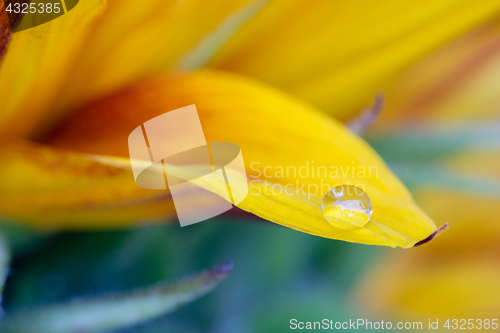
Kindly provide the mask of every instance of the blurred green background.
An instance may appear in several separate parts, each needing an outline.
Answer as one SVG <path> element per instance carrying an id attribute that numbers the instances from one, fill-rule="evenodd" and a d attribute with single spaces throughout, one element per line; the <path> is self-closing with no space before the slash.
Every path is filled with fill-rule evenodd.
<path id="1" fill-rule="evenodd" d="M 178 279 L 189 273 L 194 273 L 228 260 L 234 261 L 234 272 L 210 294 L 152 322 L 122 332 L 281 332 L 290 330 L 290 320 L 294 318 L 300 321 L 320 321 L 325 318 L 336 320 L 367 318 L 366 314 L 349 302 L 351 287 L 370 265 L 387 249 L 320 238 L 275 225 L 266 221 L 246 218 L 219 217 L 184 228 L 175 223 L 137 228 L 132 230 L 62 234 L 44 237 L 29 235 L 29 231 L 10 228 L 9 235 L 15 246 L 11 277 L 7 282 L 4 304 L 7 310 L 23 307 L 67 300 L 72 297 L 132 289 L 162 281 Z"/>

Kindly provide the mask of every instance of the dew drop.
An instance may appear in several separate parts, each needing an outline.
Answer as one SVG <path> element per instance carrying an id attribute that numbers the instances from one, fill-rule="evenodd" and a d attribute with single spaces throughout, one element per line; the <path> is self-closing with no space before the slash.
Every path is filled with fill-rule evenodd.
<path id="1" fill-rule="evenodd" d="M 369 197 L 361 188 L 351 185 L 339 185 L 329 190 L 327 194 L 322 198 L 321 209 L 322 213 L 326 220 L 333 226 L 337 228 L 347 230 L 362 227 L 370 220 L 373 210 L 371 201 Z"/>

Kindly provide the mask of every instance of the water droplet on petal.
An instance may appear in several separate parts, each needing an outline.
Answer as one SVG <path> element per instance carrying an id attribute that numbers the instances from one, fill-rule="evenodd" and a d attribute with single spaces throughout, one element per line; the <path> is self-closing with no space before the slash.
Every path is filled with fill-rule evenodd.
<path id="1" fill-rule="evenodd" d="M 322 198 L 321 209 L 322 213 L 326 220 L 334 227 L 345 230 L 362 227 L 370 220 L 373 210 L 371 201 L 369 197 L 361 188 L 351 185 L 339 185 L 329 190 L 327 194 Z"/>

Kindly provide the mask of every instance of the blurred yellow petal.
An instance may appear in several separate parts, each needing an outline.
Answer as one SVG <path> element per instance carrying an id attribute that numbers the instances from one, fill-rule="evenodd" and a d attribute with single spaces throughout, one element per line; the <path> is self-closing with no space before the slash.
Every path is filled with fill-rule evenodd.
<path id="1" fill-rule="evenodd" d="M 452 122 L 487 121 L 499 118 L 500 98 L 500 87 L 497 82 L 500 74 L 500 24 L 496 23 L 481 27 L 465 35 L 422 60 L 400 75 L 388 91 L 388 104 L 377 125 L 381 131 L 388 127 L 402 123 L 445 124 Z"/>
<path id="2" fill-rule="evenodd" d="M 200 0 L 179 1 L 175 0 L 151 0 L 138 2 L 134 0 L 111 0 L 103 16 L 97 21 L 87 42 L 86 47 L 79 52 L 76 63 L 57 100 L 53 101 L 50 119 L 45 120 L 53 122 L 66 112 L 87 102 L 103 96 L 152 74 L 172 70 L 181 57 L 188 54 L 201 42 L 222 27 L 229 36 L 248 20 L 262 5 L 263 1 L 259 0 L 212 1 Z M 220 43 L 225 41 L 224 35 Z"/>
<path id="3" fill-rule="evenodd" d="M 434 1 L 430 0 L 416 2 L 392 0 L 376 1 L 359 0 L 346 2 L 338 1 L 276 1 L 270 3 L 223 48 L 210 65 L 218 68 L 252 76 L 271 83 L 302 98 L 323 110 L 343 119 L 368 104 L 378 90 L 385 86 L 393 75 L 446 41 L 483 22 L 491 19 L 500 9 L 500 2 L 488 0 L 471 1 L 461 0 Z"/>
<path id="4" fill-rule="evenodd" d="M 417 202 L 438 224 L 450 221 L 452 228 L 437 241 L 409 253 L 398 253 L 374 264 L 374 268 L 365 275 L 358 291 L 358 302 L 374 314 L 395 316 L 403 320 L 442 318 L 444 325 L 444 320 L 457 318 L 494 319 L 500 310 L 500 290 L 497 285 L 500 278 L 500 262 L 498 258 L 500 238 L 500 224 L 497 219 L 500 214 L 500 190 L 496 194 L 485 189 L 483 193 L 479 190 L 474 193 L 430 185 L 423 185 L 414 189 L 413 193 Z M 445 165 L 450 172 L 486 179 L 500 188 L 500 155 L 498 151 L 478 150 L 460 152 L 446 160 Z"/>
<path id="5" fill-rule="evenodd" d="M 390 316 L 403 320 L 413 321 L 418 319 L 426 321 L 431 318 L 440 318 L 441 329 L 447 319 L 496 319 L 500 310 L 500 290 L 497 285 L 500 277 L 500 268 L 499 261 L 494 251 L 498 252 L 498 248 L 482 253 L 463 254 L 453 257 L 439 257 L 439 251 L 428 251 L 427 247 L 417 249 L 411 253 L 398 253 L 382 262 L 377 262 L 378 266 L 366 276 L 360 289 L 358 299 L 361 306 L 370 310 L 372 314 Z M 427 246 L 431 247 L 435 244 L 431 243 Z"/>
<path id="6" fill-rule="evenodd" d="M 436 252 L 452 252 L 456 255 L 467 252 L 484 246 L 484 244 L 493 244 L 498 240 L 500 232 L 500 225 L 495 218 L 500 212 L 499 197 L 495 198 L 468 194 L 436 187 L 426 186 L 415 191 L 415 195 L 419 203 L 434 220 L 438 223 L 442 221 L 450 221 L 453 226 L 440 240 L 439 245 L 435 245 Z"/>
<path id="7" fill-rule="evenodd" d="M 486 146 L 481 150 L 478 146 L 474 149 L 465 149 L 446 159 L 446 166 L 451 170 L 462 173 L 474 173 L 474 174 L 482 177 L 486 177 L 494 181 L 500 181 L 500 170 L 498 167 L 500 164 L 500 149 L 495 149 L 493 144 L 491 149 Z"/>
<path id="8" fill-rule="evenodd" d="M 59 90 L 67 77 L 71 76 L 70 67 L 79 65 L 74 62 L 77 54 L 82 50 L 84 42 L 96 17 L 101 13 L 105 6 L 104 0 L 82 0 L 77 6 L 66 14 L 54 20 L 39 26 L 13 34 L 0 65 L 0 99 L 2 103 L 2 111 L 0 115 L 0 135 L 7 137 L 18 137 L 27 135 L 44 120 L 45 114 L 55 99 L 59 98 Z"/>
<path id="9" fill-rule="evenodd" d="M 240 77 L 218 72 L 206 71 L 190 75 L 175 77 L 159 77 L 134 86 L 91 104 L 73 115 L 63 123 L 46 142 L 51 145 L 86 153 L 128 157 L 127 140 L 129 133 L 142 123 L 160 114 L 188 105 L 195 104 L 198 110 L 207 142 L 225 141 L 238 144 L 242 150 L 251 187 L 249 195 L 240 207 L 264 218 L 292 228 L 320 236 L 361 243 L 408 247 L 427 237 L 436 230 L 434 223 L 415 205 L 408 191 L 393 175 L 383 162 L 365 142 L 350 132 L 341 124 L 303 103 L 277 91 Z M 340 184 L 350 184 L 363 187 L 372 200 L 374 210 L 371 221 L 363 228 L 348 230 L 334 229 L 321 215 L 320 206 L 321 198 L 331 188 Z M 310 169 L 307 175 L 289 172 L 280 175 L 276 171 L 288 167 L 297 170 L 301 167 Z M 344 171 L 332 176 L 330 172 L 321 174 L 314 166 L 327 168 L 334 167 Z M 271 189 L 274 183 L 288 189 L 277 194 Z M 363 175 L 353 170 L 366 170 Z M 377 170 L 372 173 L 367 170 Z"/>
<path id="10" fill-rule="evenodd" d="M 107 166 L 88 159 L 85 155 L 27 142 L 4 144 L 0 150 L 0 212 L 2 216 L 27 222 L 41 228 L 48 229 L 60 228 L 71 229 L 126 227 L 132 222 L 136 224 L 148 222 L 153 218 L 163 216 L 172 216 L 174 210 L 168 194 L 163 191 L 145 190 L 135 185 L 131 170 Z"/>
<path id="11" fill-rule="evenodd" d="M 300 0 L 271 2 L 263 0 L 208 1 L 204 0 L 168 1 L 150 0 L 139 3 L 131 0 L 111 1 L 103 15 L 95 15 L 102 10 L 95 0 L 85 0 L 63 17 L 27 32 L 28 37 L 39 31 L 42 35 L 27 47 L 25 43 L 9 57 L 19 58 L 19 53 L 32 54 L 27 62 L 22 58 L 26 68 L 37 68 L 30 77 L 18 82 L 16 94 L 8 99 L 3 131 L 20 136 L 37 136 L 47 133 L 53 124 L 74 108 L 160 71 L 195 69 L 206 65 L 253 76 L 278 86 L 343 119 L 369 103 L 373 95 L 397 72 L 449 39 L 484 21 L 491 19 L 500 7 L 497 2 L 489 0 L 468 1 L 450 0 L 438 2 L 430 1 L 403 4 L 396 0 L 373 2 L 362 0 L 346 3 L 334 1 L 314 2 Z M 16 66 L 9 65 L 9 73 L 0 75 L 0 84 L 11 84 Z M 22 126 L 11 126 L 19 121 L 15 114 L 30 116 Z M 64 50 L 56 51 L 46 39 L 57 40 L 57 45 L 65 45 Z M 62 27 L 72 27 L 71 34 L 60 33 Z M 32 103 L 22 104 L 27 95 Z M 58 31 L 48 37 L 46 31 Z M 43 117 L 43 126 L 36 126 Z"/>
<path id="12" fill-rule="evenodd" d="M 496 217 L 500 214 L 498 198 L 482 197 L 434 187 L 423 187 L 415 191 L 416 200 L 436 222 L 451 221 L 452 227 L 437 241 L 409 253 L 398 253 L 373 264 L 373 269 L 366 273 L 360 285 L 357 298 L 360 304 L 374 315 L 390 316 L 405 320 L 440 318 L 444 321 L 448 319 L 474 318 L 478 319 L 495 318 L 500 310 L 500 291 L 497 284 L 500 279 L 500 262 L 498 258 L 500 237 L 500 225 Z"/>
<path id="13" fill-rule="evenodd" d="M 433 244 L 433 249 L 443 253 L 452 251 L 457 254 L 471 251 L 486 246 L 494 244 L 500 239 L 500 224 L 496 217 L 500 215 L 500 180 L 500 151 L 470 151 L 465 150 L 446 160 L 445 168 L 451 172 L 455 172 L 460 175 L 467 175 L 478 182 L 483 179 L 488 180 L 489 184 L 496 184 L 497 192 L 488 191 L 485 185 L 482 191 L 480 185 L 474 193 L 457 190 L 443 188 L 427 185 L 415 189 L 414 194 L 417 201 L 437 223 L 448 221 L 453 222 L 453 227 L 438 244 Z"/>

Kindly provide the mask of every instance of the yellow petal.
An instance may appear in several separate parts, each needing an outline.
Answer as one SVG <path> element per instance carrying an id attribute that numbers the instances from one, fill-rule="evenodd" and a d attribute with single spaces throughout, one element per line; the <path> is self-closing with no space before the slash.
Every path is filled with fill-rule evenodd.
<path id="1" fill-rule="evenodd" d="M 349 3 L 297 1 L 270 2 L 263 0 L 205 1 L 207 0 L 166 1 L 152 0 L 139 3 L 132 0 L 111 1 L 104 15 L 96 15 L 103 6 L 96 0 L 84 0 L 74 9 L 59 19 L 28 31 L 28 35 L 38 32 L 35 38 L 21 44 L 11 57 L 8 74 L 0 74 L 0 84 L 13 90 L 11 84 L 15 81 L 16 93 L 12 96 L 3 96 L 7 111 L 1 119 L 0 131 L 19 136 L 39 136 L 73 108 L 157 72 L 199 67 L 205 65 L 235 71 L 265 80 L 299 96 L 340 118 L 344 118 L 361 107 L 369 104 L 373 94 L 383 86 L 389 77 L 445 41 L 489 18 L 497 11 L 500 5 L 492 0 L 466 1 L 450 0 L 438 2 L 428 0 L 417 4 L 403 4 L 395 0 L 387 0 L 377 3 L 364 0 Z M 11 73 L 19 68 L 27 69 L 22 82 Z M 62 27 L 71 27 L 71 35 L 60 32 Z M 21 102 L 28 99 L 32 102 L 26 105 Z M 43 126 L 35 126 L 43 119 Z M 16 65 L 16 61 L 21 61 L 23 66 Z M 23 118 L 22 127 L 17 123 Z M 57 31 L 47 35 L 46 31 Z"/>
<path id="2" fill-rule="evenodd" d="M 140 124 L 160 114 L 188 105 L 195 104 L 198 110 L 207 142 L 223 141 L 236 143 L 241 147 L 250 180 L 260 180 L 260 182 L 250 182 L 250 194 L 240 207 L 264 218 L 292 228 L 320 236 L 361 243 L 408 247 L 425 238 L 436 230 L 434 223 L 415 205 L 409 193 L 371 148 L 361 139 L 349 131 L 341 124 L 322 114 L 313 108 L 275 90 L 237 76 L 218 72 L 207 71 L 186 76 L 174 77 L 158 77 L 117 93 L 92 104 L 76 113 L 61 125 L 46 142 L 52 145 L 86 153 L 126 157 L 128 153 L 127 140 L 129 134 Z M 350 184 L 363 187 L 372 200 L 374 210 L 371 221 L 363 228 L 348 230 L 335 229 L 321 216 L 320 201 L 329 189 L 340 184 Z M 288 184 L 289 193 L 272 191 L 273 184 L 278 184 L 283 189 Z M 286 171 L 279 175 L 280 167 Z"/>
<path id="3" fill-rule="evenodd" d="M 500 71 L 500 24 L 496 23 L 479 28 L 463 36 L 420 61 L 399 76 L 388 91 L 388 104 L 378 123 L 379 128 L 393 126 L 398 122 L 450 124 L 450 122 L 483 121 L 498 119 L 498 108 L 500 104 L 500 87 L 497 82 Z"/>
<path id="4" fill-rule="evenodd" d="M 56 100 L 52 104 L 50 121 L 54 121 L 63 114 L 83 104 L 135 82 L 154 73 L 163 72 L 172 70 L 181 57 L 186 56 L 202 42 L 216 32 L 220 27 L 225 28 L 226 22 L 236 21 L 234 25 L 228 25 L 229 34 L 247 21 L 260 6 L 261 1 L 241 0 L 225 1 L 188 0 L 184 1 L 168 0 L 153 0 L 137 2 L 136 0 L 111 0 L 102 18 L 97 21 L 85 46 L 79 53 L 69 79 Z"/>
<path id="5" fill-rule="evenodd" d="M 485 21 L 493 19 L 500 8 L 500 3 L 489 0 L 470 1 L 460 0 L 405 2 L 394 0 L 375 1 L 359 0 L 346 2 L 338 1 L 303 1 L 272 1 L 223 48 L 210 65 L 218 68 L 252 76 L 271 83 L 342 119 L 370 103 L 374 94 L 387 84 L 392 76 L 448 40 Z"/>
<path id="6" fill-rule="evenodd" d="M 132 221 L 136 224 L 145 223 L 161 216 L 171 216 L 174 211 L 167 192 L 144 190 L 135 185 L 131 170 L 104 165 L 88 159 L 85 155 L 32 143 L 19 142 L 3 145 L 0 150 L 0 212 L 2 216 L 23 221 L 44 229 L 64 228 L 69 229 L 92 229 L 129 226 Z"/>
<path id="7" fill-rule="evenodd" d="M 483 252 L 450 257 L 448 256 L 440 257 L 438 252 L 429 253 L 425 247 L 408 253 L 399 253 L 384 261 L 377 263 L 378 267 L 367 274 L 360 288 L 358 298 L 360 306 L 369 309 L 373 315 L 395 318 L 410 321 L 423 320 L 425 326 L 429 318 L 439 318 L 441 329 L 447 319 L 492 319 L 497 318 L 500 307 L 500 291 L 498 287 L 498 281 L 500 277 L 500 268 L 498 259 L 491 250 L 498 252 L 498 248 L 491 248 Z"/>
<path id="8" fill-rule="evenodd" d="M 44 118 L 44 114 L 58 96 L 59 88 L 64 84 L 64 80 L 71 76 L 70 67 L 79 65 L 74 63 L 76 54 L 82 49 L 84 41 L 94 20 L 104 8 L 104 0 L 82 0 L 76 7 L 63 16 L 36 27 L 13 34 L 0 66 L 0 99 L 2 103 L 2 111 L 0 115 L 0 135 L 7 137 L 28 135 Z"/>

